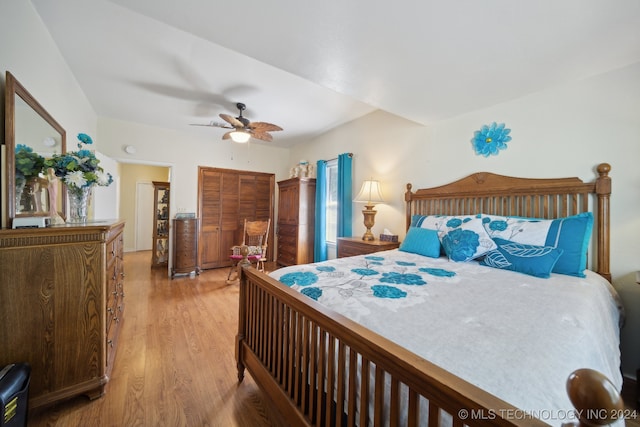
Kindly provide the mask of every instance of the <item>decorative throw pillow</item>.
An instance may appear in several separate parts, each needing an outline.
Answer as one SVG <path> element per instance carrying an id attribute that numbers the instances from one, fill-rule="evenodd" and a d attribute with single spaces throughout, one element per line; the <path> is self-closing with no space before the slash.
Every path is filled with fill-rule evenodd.
<path id="1" fill-rule="evenodd" d="M 442 215 L 414 215 L 412 218 L 412 226 L 429 229 L 436 230 L 443 248 L 450 260 L 457 261 L 467 261 L 481 256 L 488 251 L 495 249 L 496 245 L 486 231 L 481 220 L 481 214 L 475 215 L 452 216 Z"/>
<path id="2" fill-rule="evenodd" d="M 404 240 L 400 245 L 399 250 L 407 252 L 418 254 L 429 257 L 436 258 L 440 257 L 440 241 L 437 232 L 434 230 L 415 227 L 410 227 Z"/>
<path id="3" fill-rule="evenodd" d="M 588 212 L 568 217 L 550 220 L 515 217 L 508 217 L 489 215 L 482 215 L 482 219 L 485 229 L 492 238 L 499 238 L 519 243 L 541 246 L 549 246 L 564 250 L 562 255 L 553 268 L 553 272 L 580 277 L 585 277 L 584 271 L 587 263 L 587 250 L 593 227 L 593 214 Z"/>
<path id="4" fill-rule="evenodd" d="M 542 278 L 549 278 L 553 268 L 561 257 L 564 250 L 548 246 L 541 246 L 524 244 L 496 238 L 494 240 L 497 245 L 496 249 L 487 253 L 480 264 L 496 268 L 514 271 Z"/>
<path id="5" fill-rule="evenodd" d="M 483 226 L 481 219 L 469 216 L 467 217 L 450 217 L 445 224 L 445 228 L 439 234 L 440 241 L 446 253 L 450 260 L 458 262 L 468 261 L 479 257 L 483 255 L 487 252 L 496 248 L 496 245 L 488 234 Z"/>

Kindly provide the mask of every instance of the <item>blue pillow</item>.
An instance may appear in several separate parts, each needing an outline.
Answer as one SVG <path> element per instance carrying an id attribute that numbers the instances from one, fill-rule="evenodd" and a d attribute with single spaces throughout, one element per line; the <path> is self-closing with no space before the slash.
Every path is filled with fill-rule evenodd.
<path id="1" fill-rule="evenodd" d="M 584 271 L 587 263 L 587 250 L 593 227 L 593 216 L 591 212 L 587 212 L 572 216 L 551 220 L 511 217 L 504 217 L 489 215 L 482 215 L 484 226 L 489 235 L 493 238 L 499 238 L 525 244 L 556 247 L 563 250 L 563 254 L 553 268 L 553 272 L 579 277 L 585 277 Z"/>
<path id="2" fill-rule="evenodd" d="M 514 271 L 542 278 L 549 278 L 554 267 L 561 257 L 563 250 L 549 246 L 540 246 L 524 244 L 496 238 L 494 240 L 498 248 L 487 253 L 480 264 L 496 268 Z"/>
<path id="3" fill-rule="evenodd" d="M 410 227 L 404 240 L 400 245 L 399 250 L 434 258 L 438 258 L 440 255 L 440 243 L 437 232 L 434 230 L 414 227 Z"/>

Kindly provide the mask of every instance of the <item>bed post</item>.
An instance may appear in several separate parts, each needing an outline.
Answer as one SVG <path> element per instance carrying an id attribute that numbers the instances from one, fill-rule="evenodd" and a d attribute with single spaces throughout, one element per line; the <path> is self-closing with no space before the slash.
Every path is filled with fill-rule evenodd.
<path id="1" fill-rule="evenodd" d="M 611 179 L 608 175 L 611 169 L 610 163 L 602 163 L 597 166 L 598 177 L 596 181 L 597 207 L 597 228 L 598 232 L 597 237 L 597 272 L 611 282 L 610 263 L 610 207 Z"/>
<path id="2" fill-rule="evenodd" d="M 236 356 L 238 381 L 243 382 L 245 367 L 243 362 L 244 358 L 242 353 L 243 349 L 243 342 L 245 338 L 246 324 L 246 308 L 247 304 L 246 297 L 246 277 L 242 269 L 247 266 L 251 266 L 251 264 L 247 257 L 249 252 L 249 248 L 245 245 L 241 247 L 240 251 L 244 258 L 238 263 L 239 291 L 239 305 L 238 332 L 236 338 Z"/>
<path id="3" fill-rule="evenodd" d="M 413 185 L 409 183 L 408 182 L 406 186 L 407 190 L 405 194 L 406 210 L 405 208 L 406 216 L 406 230 L 404 231 L 408 231 L 411 224 L 411 219 L 412 213 L 411 206 L 412 194 L 411 190 Z"/>

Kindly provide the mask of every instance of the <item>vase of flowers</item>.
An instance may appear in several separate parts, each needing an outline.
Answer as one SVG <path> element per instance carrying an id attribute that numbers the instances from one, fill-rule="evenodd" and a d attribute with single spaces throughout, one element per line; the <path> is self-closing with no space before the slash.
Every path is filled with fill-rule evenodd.
<path id="1" fill-rule="evenodd" d="M 25 189 L 33 188 L 32 181 L 37 180 L 42 169 L 45 161 L 44 157 L 33 151 L 32 147 L 22 144 L 17 144 L 15 150 L 15 211 L 17 213 L 29 210 L 33 210 L 33 206 L 35 202 L 31 203 L 28 199 L 32 196 L 23 194 Z M 23 199 L 26 195 L 25 203 L 23 203 Z"/>
<path id="2" fill-rule="evenodd" d="M 88 206 L 92 189 L 95 185 L 108 186 L 113 182 L 112 174 L 104 172 L 103 168 L 99 166 L 100 160 L 96 158 L 94 151 L 83 149 L 83 145 L 90 145 L 94 143 L 88 134 L 80 133 L 77 137 L 79 141 L 77 145 L 78 150 L 60 154 L 55 154 L 44 162 L 45 168 L 52 168 L 56 176 L 60 178 L 66 187 L 69 200 L 69 217 L 67 223 L 86 223 L 88 216 Z"/>
<path id="3" fill-rule="evenodd" d="M 69 202 L 69 218 L 67 222 L 72 223 L 85 223 L 88 218 L 88 208 L 91 195 L 91 191 L 92 187 L 71 187 L 67 186 L 67 191 Z"/>

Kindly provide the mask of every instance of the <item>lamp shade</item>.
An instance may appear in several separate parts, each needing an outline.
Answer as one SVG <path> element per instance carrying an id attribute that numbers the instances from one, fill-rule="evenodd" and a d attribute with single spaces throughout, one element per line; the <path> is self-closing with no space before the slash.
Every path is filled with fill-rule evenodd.
<path id="1" fill-rule="evenodd" d="M 241 143 L 245 143 L 250 139 L 250 135 L 248 132 L 242 131 L 234 131 L 229 134 L 229 135 L 234 142 Z"/>
<path id="2" fill-rule="evenodd" d="M 354 199 L 354 202 L 358 202 L 365 203 L 368 205 L 372 205 L 378 203 L 385 203 L 381 193 L 380 185 L 379 181 L 373 180 L 367 180 L 363 182 L 363 183 L 359 193 Z"/>

